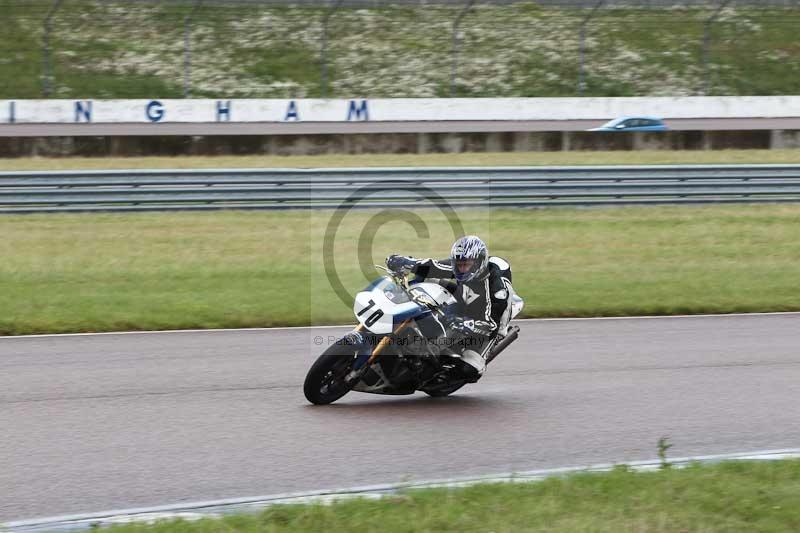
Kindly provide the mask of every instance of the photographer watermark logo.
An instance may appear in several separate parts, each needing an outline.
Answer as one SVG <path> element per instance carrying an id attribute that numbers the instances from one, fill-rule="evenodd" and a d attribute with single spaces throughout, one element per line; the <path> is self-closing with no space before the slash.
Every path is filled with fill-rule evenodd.
<path id="1" fill-rule="evenodd" d="M 337 296 L 346 305 L 352 305 L 353 298 L 342 282 L 335 265 L 334 252 L 336 236 L 346 215 L 356 208 L 383 208 L 368 219 L 361 229 L 357 243 L 358 262 L 359 268 L 367 282 L 376 277 L 373 261 L 374 243 L 380 227 L 393 222 L 404 222 L 411 226 L 419 239 L 430 239 L 430 230 L 425 220 L 418 214 L 405 207 L 426 208 L 435 208 L 445 217 L 452 232 L 453 241 L 465 234 L 463 225 L 456 211 L 441 195 L 431 188 L 416 181 L 400 180 L 373 182 L 358 188 L 346 198 L 334 212 L 326 227 L 323 243 L 323 259 L 326 277 Z M 395 206 L 386 206 L 387 203 L 395 202 Z"/>

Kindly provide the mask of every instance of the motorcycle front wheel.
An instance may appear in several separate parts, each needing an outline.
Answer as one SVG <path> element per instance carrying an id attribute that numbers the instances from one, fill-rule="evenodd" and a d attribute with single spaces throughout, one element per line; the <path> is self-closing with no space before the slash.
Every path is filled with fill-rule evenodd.
<path id="1" fill-rule="evenodd" d="M 304 394 L 308 401 L 316 405 L 322 405 L 329 404 L 341 398 L 350 391 L 350 387 L 345 383 L 344 379 L 351 370 L 355 359 L 356 349 L 352 346 L 336 343 L 320 355 L 308 372 L 304 384 Z"/>

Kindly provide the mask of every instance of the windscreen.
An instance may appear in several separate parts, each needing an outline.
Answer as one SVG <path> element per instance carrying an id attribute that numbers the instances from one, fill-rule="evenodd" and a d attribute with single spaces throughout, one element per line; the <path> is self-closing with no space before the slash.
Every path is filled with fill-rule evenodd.
<path id="1" fill-rule="evenodd" d="M 411 301 L 403 288 L 396 283 L 392 278 L 385 276 L 372 283 L 366 290 L 376 291 L 380 291 L 391 301 L 396 304 L 405 303 Z"/>

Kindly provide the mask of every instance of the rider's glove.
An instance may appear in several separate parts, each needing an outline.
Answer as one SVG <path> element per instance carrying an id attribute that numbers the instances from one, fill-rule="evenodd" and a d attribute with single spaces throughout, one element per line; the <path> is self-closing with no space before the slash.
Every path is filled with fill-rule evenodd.
<path id="1" fill-rule="evenodd" d="M 397 273 L 402 273 L 404 274 L 410 272 L 417 263 L 417 261 L 410 257 L 395 255 L 390 255 L 386 260 L 387 268 L 391 271 Z"/>

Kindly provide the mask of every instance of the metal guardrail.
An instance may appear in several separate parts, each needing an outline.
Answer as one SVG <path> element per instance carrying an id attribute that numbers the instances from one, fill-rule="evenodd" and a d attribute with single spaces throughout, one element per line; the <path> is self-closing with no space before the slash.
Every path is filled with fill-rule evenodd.
<path id="1" fill-rule="evenodd" d="M 32 213 L 110 211 L 159 211 L 237 209 L 298 209 L 351 207 L 422 207 L 446 203 L 453 207 L 522 207 L 777 202 L 800 202 L 800 165 L 680 165 L 670 166 L 532 167 L 457 167 L 421 168 L 289 169 L 139 170 L 59 172 L 0 172 L 0 213 Z"/>

